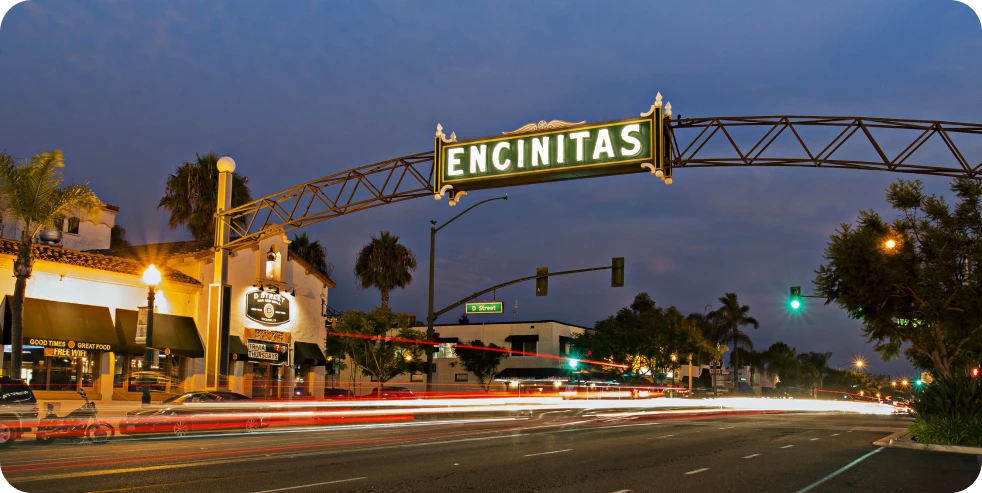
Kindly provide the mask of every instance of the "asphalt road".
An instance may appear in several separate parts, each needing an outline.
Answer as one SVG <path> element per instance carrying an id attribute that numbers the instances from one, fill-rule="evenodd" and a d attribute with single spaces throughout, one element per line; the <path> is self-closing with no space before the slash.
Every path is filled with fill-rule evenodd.
<path id="1" fill-rule="evenodd" d="M 43 446 L 25 440 L 0 453 L 0 472 L 18 489 L 29 492 L 119 491 L 280 492 L 564 492 L 807 492 L 954 492 L 964 490 L 980 476 L 978 457 L 877 447 L 871 443 L 906 427 L 907 421 L 900 417 L 833 414 L 781 414 L 711 417 L 660 416 L 638 419 L 599 415 L 564 416 L 560 413 L 533 419 L 503 419 L 479 422 L 417 422 L 407 426 L 280 430 L 247 435 L 196 436 L 178 439 L 118 439 L 105 445 L 63 443 Z"/>

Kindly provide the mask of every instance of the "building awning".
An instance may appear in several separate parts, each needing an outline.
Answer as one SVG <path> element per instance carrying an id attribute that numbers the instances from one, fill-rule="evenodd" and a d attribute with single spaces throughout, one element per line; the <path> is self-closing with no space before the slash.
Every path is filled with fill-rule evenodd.
<path id="1" fill-rule="evenodd" d="M 294 348 L 295 352 L 294 357 L 294 362 L 297 364 L 310 364 L 316 366 L 326 366 L 326 358 L 317 344 L 302 342 L 294 342 Z"/>
<path id="2" fill-rule="evenodd" d="M 228 353 L 239 357 L 243 359 L 248 356 L 248 349 L 239 336 L 230 336 L 229 341 L 229 346 Z"/>
<path id="3" fill-rule="evenodd" d="M 171 354 L 193 358 L 204 358 L 204 351 L 194 319 L 189 317 L 155 313 L 153 319 L 152 346 L 160 350 L 169 349 Z M 115 330 L 127 353 L 132 354 L 142 354 L 145 350 L 145 344 L 135 344 L 138 312 L 133 310 L 116 309 L 116 317 Z"/>
<path id="4" fill-rule="evenodd" d="M 456 344 L 460 342 L 459 338 L 455 337 L 436 337 L 435 340 L 440 343 L 451 343 Z"/>
<path id="5" fill-rule="evenodd" d="M 104 307 L 31 298 L 24 298 L 22 314 L 23 344 L 70 350 L 91 350 L 114 351 L 121 349 L 121 342 L 114 328 L 109 308 Z M 3 300 L 3 344 L 7 345 L 11 344 L 10 333 L 12 313 L 12 295 L 6 295 Z"/>
<path id="6" fill-rule="evenodd" d="M 536 342 L 539 340 L 539 336 L 536 334 L 531 335 L 510 335 L 505 338 L 505 342 Z"/>

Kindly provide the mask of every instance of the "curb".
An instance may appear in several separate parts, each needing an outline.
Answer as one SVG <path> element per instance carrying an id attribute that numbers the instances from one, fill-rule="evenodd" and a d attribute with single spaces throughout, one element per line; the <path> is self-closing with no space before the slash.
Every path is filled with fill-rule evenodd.
<path id="1" fill-rule="evenodd" d="M 891 436 L 876 442 L 873 444 L 896 448 L 900 448 L 916 450 L 953 453 L 976 455 L 982 456 L 982 447 L 947 445 L 932 444 L 916 442 L 912 440 L 895 438 L 893 434 Z"/>

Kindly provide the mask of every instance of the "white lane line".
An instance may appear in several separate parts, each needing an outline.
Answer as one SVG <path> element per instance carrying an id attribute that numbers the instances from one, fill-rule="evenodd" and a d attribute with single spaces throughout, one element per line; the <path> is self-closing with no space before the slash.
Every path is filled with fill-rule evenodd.
<path id="1" fill-rule="evenodd" d="M 783 449 L 790 448 L 794 446 L 795 445 L 788 445 L 781 447 Z"/>
<path id="2" fill-rule="evenodd" d="M 700 473 L 709 470 L 709 468 L 700 468 L 702 469 L 693 470 L 695 471 L 686 472 L 685 475 L 690 475 Z"/>
<path id="3" fill-rule="evenodd" d="M 816 441 L 820 439 L 816 437 L 817 438 L 811 438 L 810 441 Z"/>
<path id="4" fill-rule="evenodd" d="M 761 454 L 753 454 L 742 458 L 744 459 L 748 459 L 756 457 L 760 455 Z"/>
<path id="5" fill-rule="evenodd" d="M 718 428 L 721 430 L 731 429 L 735 427 L 730 426 L 732 427 L 726 427 Z"/>
<path id="6" fill-rule="evenodd" d="M 879 452 L 885 448 L 882 446 L 857 459 L 845 466 L 814 483 L 798 491 L 797 493 L 805 493 L 854 466 L 867 458 Z"/>
<path id="7" fill-rule="evenodd" d="M 530 457 L 535 456 L 552 454 L 566 452 L 574 450 L 572 449 L 562 449 L 564 450 L 559 450 L 540 453 L 530 454 L 525 455 L 524 457 Z"/>
<path id="8" fill-rule="evenodd" d="M 264 490 L 256 493 L 270 493 L 290 490 L 320 486 L 324 485 L 340 483 L 360 480 L 362 479 L 366 479 L 366 477 L 360 477 L 354 478 L 317 483 L 297 486 L 281 488 L 278 489 Z"/>
<path id="9" fill-rule="evenodd" d="M 647 439 L 657 439 L 669 437 L 673 437 L 675 435 L 667 434 L 669 435 L 665 435 L 656 437 L 650 437 Z"/>
<path id="10" fill-rule="evenodd" d="M 831 436 L 839 436 L 839 433 L 834 433 L 836 434 L 832 434 Z"/>
<path id="11" fill-rule="evenodd" d="M 631 491 L 632 490 L 624 489 L 623 490 L 619 490 L 612 493 L 627 493 Z"/>

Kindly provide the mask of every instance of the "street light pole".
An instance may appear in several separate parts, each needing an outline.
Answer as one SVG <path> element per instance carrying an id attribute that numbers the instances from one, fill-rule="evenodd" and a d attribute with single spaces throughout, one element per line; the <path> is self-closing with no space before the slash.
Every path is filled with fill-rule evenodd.
<path id="1" fill-rule="evenodd" d="M 148 309 L 145 348 L 144 361 L 145 371 L 149 372 L 153 355 L 153 344 L 152 340 L 154 303 L 155 299 L 155 288 L 161 279 L 161 275 L 158 269 L 152 263 L 146 270 L 143 275 L 143 280 L 148 286 Z M 145 381 L 143 388 L 143 392 L 141 400 L 143 405 L 149 405 L 151 402 L 150 388 Z"/>
<path id="2" fill-rule="evenodd" d="M 473 205 L 438 227 L 435 221 L 431 221 L 429 263 L 429 276 L 427 328 L 426 337 L 427 341 L 432 341 L 434 330 L 434 324 L 436 317 L 434 314 L 434 290 L 435 250 L 435 243 L 436 233 L 460 217 L 476 207 L 487 202 L 498 200 L 508 200 L 508 195 L 506 194 L 502 197 L 497 197 L 484 200 Z M 427 350 L 426 371 L 426 391 L 428 395 L 432 392 L 433 368 L 433 350 Z"/>

